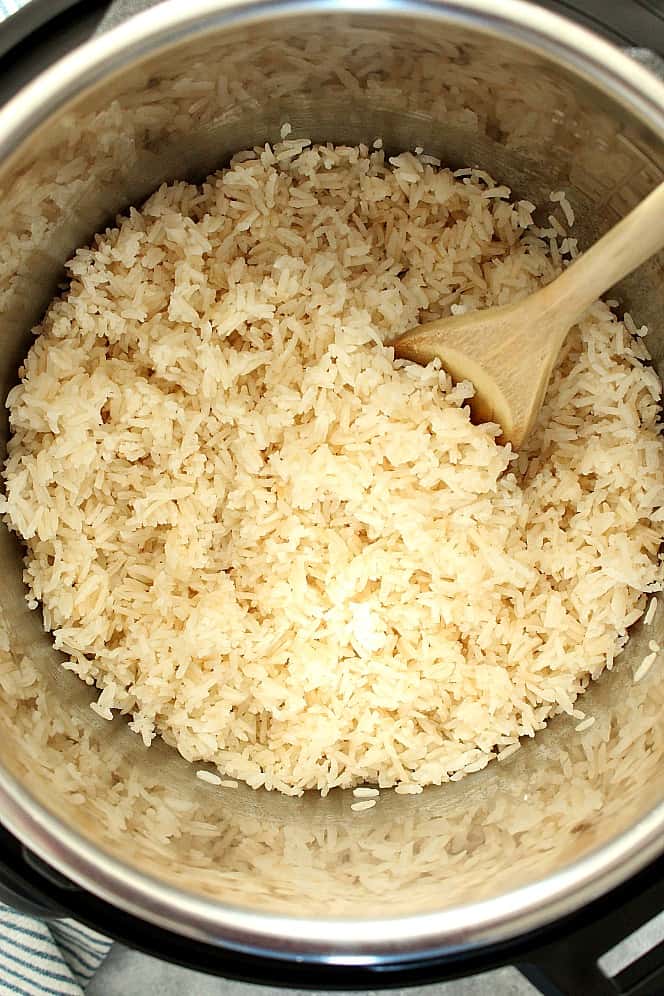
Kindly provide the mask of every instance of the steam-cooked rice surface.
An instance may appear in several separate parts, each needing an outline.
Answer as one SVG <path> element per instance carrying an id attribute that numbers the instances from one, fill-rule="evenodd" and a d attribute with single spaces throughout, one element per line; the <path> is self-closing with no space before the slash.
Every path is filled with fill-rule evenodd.
<path id="1" fill-rule="evenodd" d="M 396 362 L 385 342 L 420 321 L 461 309 L 511 301 L 553 278 L 576 243 L 560 234 L 570 216 L 565 198 L 556 194 L 559 219 L 549 231 L 535 227 L 528 202 L 509 203 L 509 191 L 479 171 L 452 173 L 425 156 L 407 153 L 388 161 L 382 149 L 315 146 L 296 140 L 242 154 L 199 187 L 179 182 L 160 190 L 71 260 L 69 288 L 50 307 L 8 402 L 12 427 L 2 511 L 27 544 L 25 582 L 69 668 L 102 690 L 95 708 L 105 717 L 120 709 L 148 744 L 157 732 L 190 760 L 215 762 L 223 774 L 290 794 L 370 783 L 412 791 L 478 770 L 562 710 L 584 720 L 576 697 L 612 662 L 652 591 L 660 589 L 664 455 L 656 422 L 661 388 L 639 332 L 599 301 L 573 333 L 552 381 L 538 431 L 518 458 L 496 442 L 498 427 L 469 422 L 470 384 L 453 385 L 441 369 Z"/>

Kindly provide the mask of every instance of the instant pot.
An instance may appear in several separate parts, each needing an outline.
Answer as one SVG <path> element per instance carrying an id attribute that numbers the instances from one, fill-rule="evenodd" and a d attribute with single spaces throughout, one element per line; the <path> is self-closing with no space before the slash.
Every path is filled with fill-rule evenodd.
<path id="1" fill-rule="evenodd" d="M 160 741 L 147 750 L 119 716 L 110 724 L 92 713 L 92 691 L 63 669 L 37 614 L 25 604 L 19 543 L 3 526 L 0 535 L 0 819 L 1 823 L 0 898 L 40 917 L 71 915 L 133 946 L 193 967 L 231 977 L 303 987 L 371 989 L 440 980 L 513 962 L 545 993 L 652 995 L 664 991 L 664 944 L 611 978 L 600 963 L 605 952 L 664 909 L 664 685 L 656 665 L 640 683 L 633 676 L 652 638 L 664 645 L 664 608 L 649 628 L 636 624 L 624 653 L 583 698 L 594 727 L 578 733 L 571 717 L 560 716 L 515 755 L 463 780 L 410 797 L 384 793 L 374 810 L 352 814 L 350 792 L 290 799 L 269 792 L 215 787 L 195 779 L 190 765 Z M 172 178 L 201 179 L 239 149 L 277 139 L 283 122 L 312 140 L 356 143 L 382 137 L 388 151 L 420 146 L 452 166 L 479 165 L 512 187 L 514 194 L 546 207 L 550 190 L 564 189 L 575 209 L 580 246 L 588 245 L 662 181 L 664 170 L 664 85 L 656 74 L 664 43 L 664 6 L 654 0 L 532 3 L 488 0 L 173 0 L 99 35 L 105 4 L 36 0 L 0 29 L 0 375 L 3 400 L 15 380 L 34 325 L 58 287 L 68 255 L 120 212 Z M 612 295 L 651 331 L 647 340 L 655 367 L 664 374 L 664 259 L 660 254 L 622 283 Z M 8 430 L 4 408 L 0 428 L 4 446 Z"/>

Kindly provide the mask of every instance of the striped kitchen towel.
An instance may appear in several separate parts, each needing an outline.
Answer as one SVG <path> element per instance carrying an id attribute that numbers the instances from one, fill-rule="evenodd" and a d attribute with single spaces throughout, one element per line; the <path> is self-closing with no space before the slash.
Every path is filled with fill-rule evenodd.
<path id="1" fill-rule="evenodd" d="M 43 922 L 16 912 L 0 903 L 0 996 L 82 996 L 88 983 L 106 956 L 112 944 L 109 939 L 80 924 L 67 920 Z"/>
<path id="2" fill-rule="evenodd" d="M 7 17 L 11 14 L 16 12 L 20 7 L 24 6 L 26 0 L 0 0 L 0 21 Z"/>

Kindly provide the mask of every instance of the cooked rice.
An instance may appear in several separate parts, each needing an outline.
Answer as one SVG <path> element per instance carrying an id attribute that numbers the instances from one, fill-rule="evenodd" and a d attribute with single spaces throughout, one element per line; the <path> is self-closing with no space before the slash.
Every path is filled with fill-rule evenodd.
<path id="1" fill-rule="evenodd" d="M 649 672 L 657 656 L 657 652 L 652 652 L 645 656 L 634 675 L 634 682 L 637 683 L 641 681 Z"/>
<path id="2" fill-rule="evenodd" d="M 372 799 L 368 799 L 351 804 L 351 810 L 357 812 L 367 811 L 372 808 L 376 805 L 376 798 Z"/>
<path id="3" fill-rule="evenodd" d="M 595 717 L 591 716 L 584 719 L 577 725 L 575 729 L 578 734 L 585 731 L 594 725 L 595 721 Z"/>
<path id="4" fill-rule="evenodd" d="M 366 798 L 375 798 L 379 796 L 379 790 L 375 788 L 369 787 L 356 787 L 353 791 L 354 797 L 359 799 Z"/>
<path id="5" fill-rule="evenodd" d="M 220 786 L 222 783 L 222 779 L 218 775 L 203 769 L 196 771 L 196 775 L 198 779 L 213 785 Z"/>
<path id="6" fill-rule="evenodd" d="M 396 785 L 394 790 L 397 794 L 410 795 L 420 794 L 423 790 L 423 786 L 418 784 L 413 783 L 401 782 Z"/>
<path id="7" fill-rule="evenodd" d="M 657 596 L 652 596 L 649 602 L 648 607 L 643 620 L 645 625 L 650 625 L 653 623 L 656 611 L 657 611 Z"/>
<path id="8" fill-rule="evenodd" d="M 656 420 L 661 389 L 639 336 L 598 301 L 573 333 L 551 383 L 538 431 L 518 458 L 496 442 L 497 426 L 472 426 L 465 405 L 472 387 L 452 384 L 440 367 L 396 363 L 384 342 L 426 318 L 515 299 L 556 276 L 561 260 L 555 233 L 533 229 L 528 202 L 516 204 L 480 170 L 440 170 L 409 152 L 386 161 L 383 149 L 316 147 L 290 139 L 240 156 L 200 187 L 178 182 L 159 191 L 70 261 L 71 287 L 50 307 L 8 402 L 13 431 L 6 470 L 8 521 L 27 543 L 26 583 L 70 669 L 102 689 L 96 710 L 108 719 L 119 709 L 148 744 L 158 731 L 191 762 L 212 762 L 226 775 L 290 794 L 370 783 L 414 794 L 425 784 L 455 781 L 518 748 L 557 712 L 573 713 L 576 697 L 613 661 L 645 607 L 644 593 L 659 590 L 664 457 Z"/>
<path id="9" fill-rule="evenodd" d="M 552 202 L 559 203 L 564 215 L 568 226 L 572 226 L 575 221 L 575 217 L 573 209 L 564 191 L 551 192 L 550 198 Z"/>

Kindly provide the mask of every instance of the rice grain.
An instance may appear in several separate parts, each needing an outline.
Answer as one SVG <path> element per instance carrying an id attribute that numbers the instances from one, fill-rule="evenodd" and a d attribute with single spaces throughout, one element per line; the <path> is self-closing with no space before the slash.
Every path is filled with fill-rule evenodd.
<path id="1" fill-rule="evenodd" d="M 360 801 L 351 804 L 351 810 L 355 812 L 359 812 L 366 811 L 372 808 L 376 805 L 376 799 L 368 799 Z"/>

